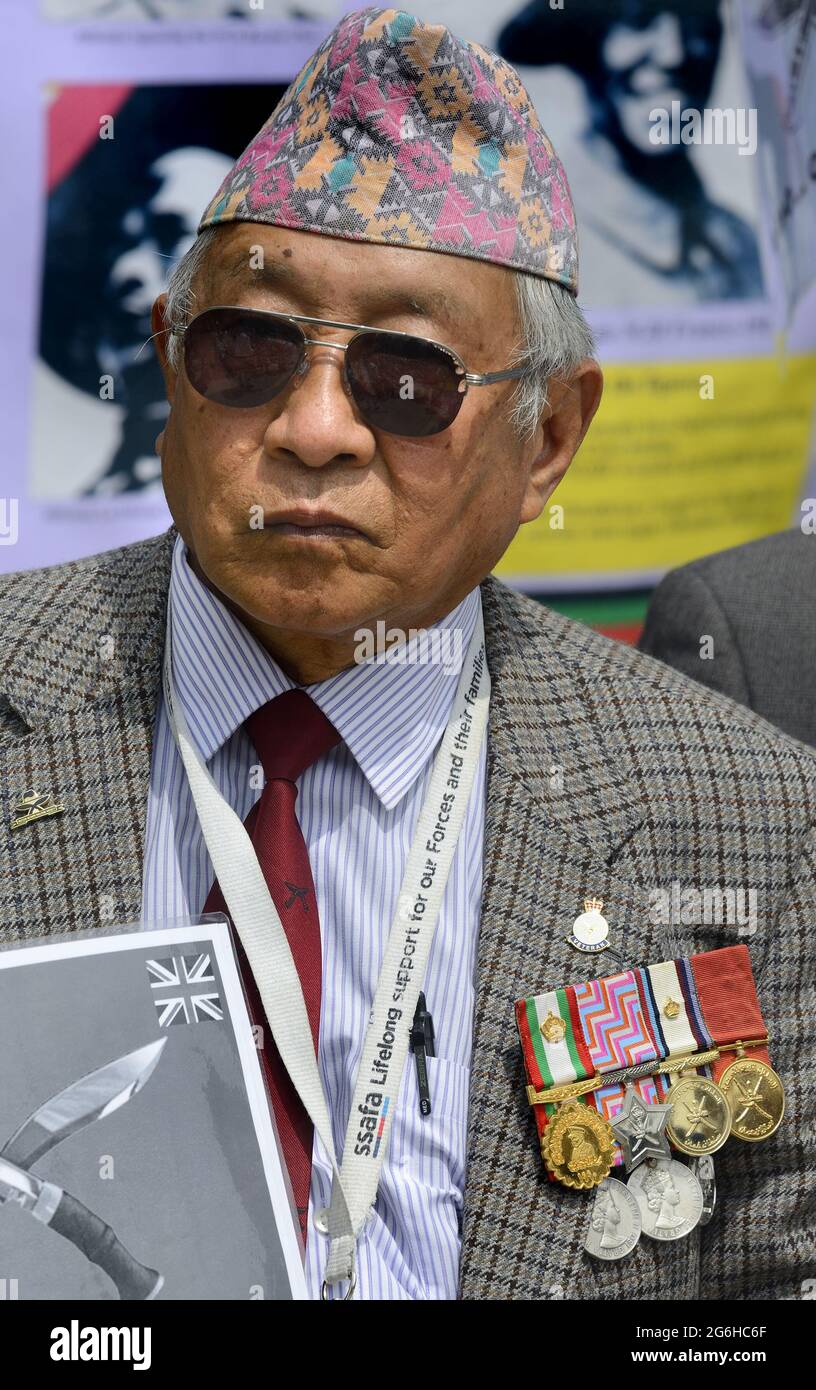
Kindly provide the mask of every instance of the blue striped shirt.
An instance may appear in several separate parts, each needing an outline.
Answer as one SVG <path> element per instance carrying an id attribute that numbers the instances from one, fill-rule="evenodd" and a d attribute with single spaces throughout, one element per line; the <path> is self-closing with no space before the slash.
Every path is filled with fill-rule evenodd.
<path id="1" fill-rule="evenodd" d="M 336 1152 L 341 1155 L 365 1032 L 411 840 L 481 600 L 478 587 L 428 632 L 439 639 L 436 661 L 361 663 L 305 688 L 340 733 L 342 741 L 298 779 L 297 814 L 309 853 L 321 922 L 323 978 L 318 1064 L 331 1114 Z M 428 1060 L 432 1115 L 420 1116 L 415 1064 L 408 1055 L 375 1208 L 358 1241 L 358 1298 L 367 1299 L 455 1298 L 457 1292 L 477 938 L 481 904 L 486 741 L 443 901 L 425 980 L 425 994 L 435 1024 L 437 1056 Z M 180 537 L 174 549 L 169 596 L 173 619 L 173 667 L 177 692 L 192 736 L 220 791 L 243 819 L 258 796 L 257 756 L 242 724 L 255 709 L 295 684 L 248 630 L 190 569 Z M 157 715 L 148 804 L 143 894 L 144 920 L 170 919 L 201 913 L 214 875 L 162 700 Z M 330 1204 L 331 1168 L 320 1140 L 315 1135 L 306 1260 L 311 1296 L 319 1298 L 329 1241 L 315 1226 L 314 1214 Z"/>

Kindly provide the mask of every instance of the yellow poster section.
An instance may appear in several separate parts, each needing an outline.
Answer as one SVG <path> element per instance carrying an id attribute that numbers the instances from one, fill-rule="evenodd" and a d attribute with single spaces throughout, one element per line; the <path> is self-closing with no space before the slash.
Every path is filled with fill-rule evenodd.
<path id="1" fill-rule="evenodd" d="M 816 403 L 816 353 L 783 359 L 772 357 L 676 364 L 616 364 L 605 368 L 604 398 L 586 439 L 565 478 L 537 521 L 523 526 L 495 571 L 504 577 L 576 576 L 658 571 L 793 525 L 805 475 Z"/>

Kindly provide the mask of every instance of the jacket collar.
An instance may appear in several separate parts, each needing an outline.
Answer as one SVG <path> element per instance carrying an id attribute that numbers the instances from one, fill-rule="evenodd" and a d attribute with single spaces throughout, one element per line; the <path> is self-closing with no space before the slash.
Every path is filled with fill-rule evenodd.
<path id="1" fill-rule="evenodd" d="M 622 743 L 620 718 L 622 702 L 615 694 L 615 684 L 598 661 L 599 650 L 613 652 L 615 644 L 515 592 L 490 576 L 481 584 L 487 652 L 492 684 L 489 734 L 495 761 L 508 775 L 522 783 L 530 799 L 542 808 L 549 826 L 602 859 L 607 860 L 643 820 L 643 802 Z"/>
<path id="2" fill-rule="evenodd" d="M 129 696 L 135 683 L 158 693 L 164 642 L 170 568 L 175 529 L 149 540 L 56 567 L 22 572 L 4 578 L 0 592 L 5 610 L 15 613 L 15 621 L 0 632 L 0 689 L 14 712 L 32 731 L 40 732 L 70 716 Z"/>

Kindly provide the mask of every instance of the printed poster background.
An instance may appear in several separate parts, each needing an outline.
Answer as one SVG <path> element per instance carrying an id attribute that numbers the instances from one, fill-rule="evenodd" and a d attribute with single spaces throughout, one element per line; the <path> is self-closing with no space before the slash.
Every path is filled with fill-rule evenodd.
<path id="1" fill-rule="evenodd" d="M 799 500 L 808 493 L 816 393 L 816 297 L 805 275 L 787 297 L 758 157 L 742 157 L 735 146 L 657 148 L 644 138 L 644 122 L 652 105 L 745 106 L 752 99 L 745 77 L 740 23 L 749 0 L 698 0 L 682 6 L 672 0 L 565 0 L 565 4 L 442 0 L 413 10 L 500 51 L 517 64 L 569 173 L 581 236 L 582 302 L 595 329 L 607 382 L 604 402 L 583 449 L 541 520 L 521 530 L 497 572 L 527 590 L 564 596 L 621 591 L 618 618 L 642 612 L 648 587 L 670 565 L 799 522 Z M 9 454 L 21 513 L 18 542 L 0 549 L 0 571 L 62 559 L 156 533 L 168 523 L 152 447 L 166 409 L 149 346 L 135 356 L 145 337 L 145 311 L 166 269 L 190 241 L 195 217 L 221 173 L 270 112 L 277 94 L 345 7 L 266 5 L 262 23 L 213 15 L 218 5 L 169 2 L 139 25 L 91 4 L 74 3 L 46 0 L 27 68 L 10 76 L 18 93 L 33 85 L 42 104 L 35 127 L 48 195 L 31 200 L 32 163 L 10 154 L 26 187 L 30 221 L 41 225 L 42 241 L 22 258 L 30 273 L 32 358 L 13 368 L 21 387 L 9 399 L 14 447 Z M 121 123 L 113 151 L 97 138 L 100 105 Z M 790 48 L 789 29 L 801 7 L 788 5 L 772 32 Z M 99 400 L 99 375 L 112 369 L 119 399 Z M 15 281 L 17 325 L 26 319 L 26 274 Z M 701 380 L 712 380 L 713 399 L 700 400 Z M 0 353 L 9 347 L 8 325 L 0 324 Z"/>
<path id="2" fill-rule="evenodd" d="M 37 1106 L 83 1075 L 159 1037 L 168 1039 L 157 1065 L 141 1091 L 118 1110 L 70 1136 L 34 1163 L 32 1172 L 65 1188 L 108 1223 L 136 1259 L 166 1276 L 157 1299 L 288 1299 L 288 1284 L 230 1018 L 160 1026 L 154 1000 L 181 993 L 172 987 L 152 990 L 145 961 L 212 951 L 211 942 L 178 946 L 156 945 L 0 970 L 0 1147 Z M 0 1278 L 17 1279 L 19 1299 L 119 1299 L 113 1282 L 69 1242 L 25 1212 L 7 1204 L 0 1207 Z M 226 1008 L 215 962 L 216 982 L 185 993 L 217 992 Z M 113 1162 L 113 1178 L 99 1176 Z"/>
<path id="3" fill-rule="evenodd" d="M 162 508 L 160 465 L 154 446 L 167 414 L 163 380 L 150 340 L 152 303 L 165 286 L 167 271 L 192 242 L 203 207 L 245 145 L 247 126 L 260 127 L 282 94 L 282 86 L 196 84 L 113 88 L 74 86 L 60 88 L 48 106 L 49 166 L 38 359 L 35 367 L 30 492 L 37 499 L 94 498 L 153 494 Z M 114 139 L 98 139 L 101 119 L 112 116 Z M 114 398 L 100 399 L 100 378 L 111 376 Z"/>

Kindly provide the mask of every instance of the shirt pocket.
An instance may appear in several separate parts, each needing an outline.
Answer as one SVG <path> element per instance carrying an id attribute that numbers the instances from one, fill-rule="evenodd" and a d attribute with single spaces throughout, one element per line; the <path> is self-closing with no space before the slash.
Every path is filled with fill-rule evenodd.
<path id="1" fill-rule="evenodd" d="M 427 1117 L 421 1114 L 415 1057 L 409 1052 L 392 1124 L 388 1161 L 393 1179 L 403 1190 L 403 1196 L 412 1196 L 426 1204 L 437 1207 L 439 1216 L 446 1207 L 449 1220 L 460 1221 L 464 1188 L 468 1099 L 470 1076 L 469 1068 L 441 1057 L 427 1057 L 427 1065 L 431 1112 Z"/>

